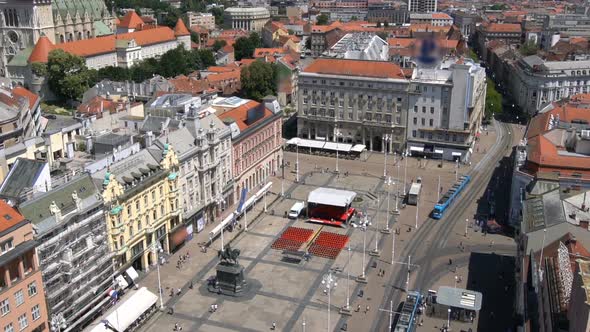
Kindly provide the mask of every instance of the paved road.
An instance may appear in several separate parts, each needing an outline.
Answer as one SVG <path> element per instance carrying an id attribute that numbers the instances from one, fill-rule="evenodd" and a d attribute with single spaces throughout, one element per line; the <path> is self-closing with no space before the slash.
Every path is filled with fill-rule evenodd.
<path id="1" fill-rule="evenodd" d="M 446 256 L 445 248 L 448 240 L 452 235 L 455 225 L 459 222 L 465 223 L 463 215 L 468 206 L 480 197 L 494 171 L 497 164 L 512 145 L 512 134 L 507 124 L 496 122 L 496 126 L 501 142 L 488 152 L 484 160 L 469 173 L 472 177 L 472 181 L 463 193 L 459 201 L 455 202 L 441 220 L 437 221 L 429 218 L 425 224 L 420 228 L 403 251 L 400 257 L 412 256 L 412 263 L 420 266 L 418 267 L 409 288 L 421 289 L 430 285 L 440 277 L 441 271 L 448 271 L 440 265 L 449 260 L 436 260 L 437 257 Z M 400 302 L 403 294 L 398 287 L 404 286 L 407 275 L 405 268 L 399 268 L 392 282 L 393 287 L 386 290 L 380 308 L 388 307 L 389 302 L 393 300 L 395 305 Z M 371 331 L 387 331 L 388 317 L 381 315 L 373 324 Z M 485 249 L 484 245 L 483 248 L 466 248 L 466 252 L 476 249 Z M 511 250 L 511 248 L 496 248 L 502 250 Z M 461 261 L 454 263 L 461 265 Z M 435 265 L 435 261 L 440 264 Z"/>

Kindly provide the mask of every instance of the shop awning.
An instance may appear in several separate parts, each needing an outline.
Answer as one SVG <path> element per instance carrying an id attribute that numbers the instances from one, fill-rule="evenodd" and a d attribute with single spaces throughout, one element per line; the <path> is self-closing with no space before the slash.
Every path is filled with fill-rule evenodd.
<path id="1" fill-rule="evenodd" d="M 356 144 L 358 145 L 354 145 L 351 149 L 352 152 L 359 152 L 357 153 L 363 152 L 366 148 L 366 146 L 361 144 Z"/>
<path id="2" fill-rule="evenodd" d="M 425 151 L 424 150 L 424 149 L 425 148 L 421 147 L 412 146 L 411 148 L 410 146 L 410 151 L 421 152 Z"/>
<path id="3" fill-rule="evenodd" d="M 320 149 L 324 147 L 325 142 L 324 141 L 310 140 L 304 139 L 300 139 L 299 142 L 299 147 L 306 148 L 316 148 Z"/>
<path id="4" fill-rule="evenodd" d="M 326 142 L 323 148 L 327 150 L 331 150 L 335 151 L 337 150 L 340 152 L 348 152 L 351 150 L 352 146 L 351 144 L 344 143 Z"/>
<path id="5" fill-rule="evenodd" d="M 458 156 L 458 157 L 462 156 L 462 153 L 458 152 L 452 152 L 452 155 L 453 157 Z"/>
<path id="6" fill-rule="evenodd" d="M 434 152 L 434 153 L 439 154 L 443 154 L 443 150 L 439 149 L 435 149 Z"/>

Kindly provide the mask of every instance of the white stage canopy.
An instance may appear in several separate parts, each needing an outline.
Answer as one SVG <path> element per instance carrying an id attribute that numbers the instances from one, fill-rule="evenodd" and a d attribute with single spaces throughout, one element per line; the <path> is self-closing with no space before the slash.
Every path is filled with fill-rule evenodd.
<path id="1" fill-rule="evenodd" d="M 353 201 L 356 196 L 356 193 L 351 191 L 341 190 L 329 188 L 319 188 L 310 192 L 308 196 L 308 203 L 312 203 L 326 205 L 344 207 L 348 205 Z"/>

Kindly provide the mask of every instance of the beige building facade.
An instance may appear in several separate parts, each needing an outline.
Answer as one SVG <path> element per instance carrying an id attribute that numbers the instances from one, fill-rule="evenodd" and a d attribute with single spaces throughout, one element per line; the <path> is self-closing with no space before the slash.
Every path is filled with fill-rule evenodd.
<path id="1" fill-rule="evenodd" d="M 137 270 L 146 270 L 157 262 L 157 251 L 170 252 L 171 247 L 177 239 L 169 237 L 181 224 L 182 216 L 182 210 L 177 183 L 178 179 L 178 159 L 172 146 L 168 145 L 163 150 L 155 149 L 145 149 L 104 169 L 92 175 L 96 182 L 103 186 L 102 196 L 105 203 L 105 209 L 109 246 L 115 254 L 114 261 L 115 267 L 121 271 L 133 266 Z"/>
<path id="2" fill-rule="evenodd" d="M 215 17 L 210 13 L 191 12 L 187 12 L 187 16 L 189 24 L 189 27 L 195 26 L 199 26 L 209 30 L 214 30 L 215 28 Z"/>
<path id="3" fill-rule="evenodd" d="M 224 25 L 226 29 L 240 29 L 248 31 L 256 31 L 260 34 L 265 25 L 270 19 L 270 13 L 267 8 L 259 7 L 232 7 L 226 9 L 224 12 Z"/>

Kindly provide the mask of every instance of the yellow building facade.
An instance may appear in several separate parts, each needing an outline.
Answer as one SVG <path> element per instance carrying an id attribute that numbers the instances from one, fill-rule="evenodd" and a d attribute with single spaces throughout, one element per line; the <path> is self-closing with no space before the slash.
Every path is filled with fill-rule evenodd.
<path id="1" fill-rule="evenodd" d="M 177 228 L 181 226 L 182 214 L 181 202 L 178 189 L 178 161 L 176 153 L 171 146 L 167 145 L 164 150 L 153 150 L 145 149 L 110 166 L 103 175 L 103 191 L 102 196 L 106 206 L 105 210 L 108 233 L 109 246 L 115 254 L 115 265 L 121 272 L 131 266 L 138 270 L 148 270 L 151 265 L 157 264 L 157 251 L 170 252 L 172 236 Z"/>

